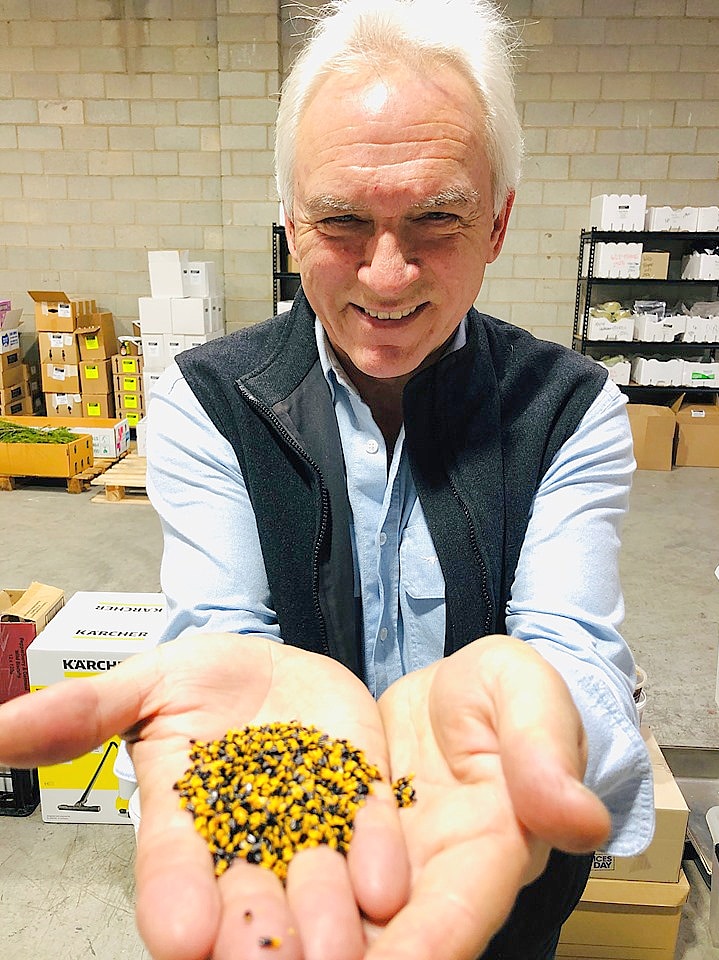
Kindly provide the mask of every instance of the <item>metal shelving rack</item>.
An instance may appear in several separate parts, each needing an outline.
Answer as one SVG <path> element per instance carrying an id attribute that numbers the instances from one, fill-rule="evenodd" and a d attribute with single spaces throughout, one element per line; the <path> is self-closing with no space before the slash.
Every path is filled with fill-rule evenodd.
<path id="1" fill-rule="evenodd" d="M 587 339 L 589 308 L 599 302 L 598 291 L 602 290 L 606 295 L 601 299 L 626 299 L 627 295 L 638 298 L 660 295 L 660 291 L 686 292 L 689 302 L 719 299 L 719 280 L 685 280 L 680 277 L 682 255 L 690 250 L 695 244 L 704 242 L 713 246 L 719 244 L 719 233 L 701 233 L 646 231 L 627 232 L 603 231 L 593 228 L 580 233 L 572 344 L 574 349 L 595 358 L 610 351 L 627 355 L 649 352 L 659 355 L 691 357 L 716 360 L 719 343 L 687 343 L 676 341 L 668 343 L 633 341 L 625 342 Z M 643 279 L 599 278 L 594 275 L 596 245 L 601 242 L 623 242 L 648 242 L 651 246 L 670 252 L 669 274 L 667 279 Z M 660 387 L 631 384 L 620 388 L 632 399 L 643 401 L 659 395 L 688 393 L 695 397 L 701 394 L 717 395 L 718 388 L 696 387 Z M 710 295 L 697 295 L 701 291 L 707 291 Z"/>
<path id="2" fill-rule="evenodd" d="M 300 283 L 300 277 L 298 273 L 282 269 L 286 266 L 289 253 L 284 226 L 272 223 L 272 267 L 273 289 L 273 314 L 277 314 L 277 308 L 279 300 L 290 300 L 294 298 Z"/>

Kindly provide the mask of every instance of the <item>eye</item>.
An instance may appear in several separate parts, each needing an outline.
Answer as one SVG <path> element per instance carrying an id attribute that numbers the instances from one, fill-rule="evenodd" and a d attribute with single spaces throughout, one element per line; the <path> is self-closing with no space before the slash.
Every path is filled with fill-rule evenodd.
<path id="1" fill-rule="evenodd" d="M 351 214 L 346 214 L 326 218 L 321 221 L 322 224 L 328 226 L 342 226 L 350 224 L 358 223 L 360 222 L 357 217 Z"/>
<path id="2" fill-rule="evenodd" d="M 440 211 L 431 211 L 421 216 L 420 220 L 427 223 L 448 224 L 456 222 L 459 218 L 456 214 Z"/>

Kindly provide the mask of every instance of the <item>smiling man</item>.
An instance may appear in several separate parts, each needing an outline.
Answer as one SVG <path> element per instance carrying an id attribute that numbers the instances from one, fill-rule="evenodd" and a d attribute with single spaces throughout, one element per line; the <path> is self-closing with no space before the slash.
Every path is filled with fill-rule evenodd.
<path id="1" fill-rule="evenodd" d="M 637 727 L 633 658 L 618 631 L 623 611 L 618 574 L 619 530 L 635 465 L 623 396 L 592 361 L 474 309 L 486 267 L 500 254 L 517 185 L 522 141 L 513 101 L 508 24 L 486 0 L 339 0 L 318 24 L 283 89 L 277 128 L 277 173 L 290 245 L 303 283 L 290 312 L 180 355 L 157 386 L 150 410 L 148 488 L 166 535 L 161 577 L 171 615 L 161 650 L 110 673 L 0 708 L 0 758 L 10 764 L 56 761 L 120 730 L 128 730 L 144 803 L 138 854 L 138 921 L 153 956 L 175 960 L 245 960 L 262 954 L 250 917 L 259 917 L 285 960 L 552 960 L 561 926 L 584 890 L 594 848 L 626 856 L 644 849 L 653 832 L 652 771 Z M 360 812 L 348 858 L 326 847 L 303 852 L 290 863 L 286 885 L 260 866 L 236 862 L 216 882 L 210 856 L 170 788 L 186 766 L 188 739 L 220 737 L 230 726 L 297 719 L 360 745 L 386 778 Z M 386 783 L 412 771 L 418 802 L 398 813 Z"/>

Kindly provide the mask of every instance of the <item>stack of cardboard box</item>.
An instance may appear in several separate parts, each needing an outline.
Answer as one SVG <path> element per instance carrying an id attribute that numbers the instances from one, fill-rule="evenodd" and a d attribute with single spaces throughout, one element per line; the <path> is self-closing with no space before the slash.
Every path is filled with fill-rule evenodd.
<path id="1" fill-rule="evenodd" d="M 139 312 L 144 363 L 144 378 L 145 396 L 149 397 L 152 384 L 178 353 L 219 337 L 224 334 L 224 306 L 220 294 L 215 265 L 213 261 L 190 261 L 188 251 L 178 250 L 148 251 L 148 260 L 151 296 L 139 298 Z"/>
<path id="2" fill-rule="evenodd" d="M 143 367 L 144 361 L 141 352 L 141 346 L 133 340 L 125 340 L 123 344 L 123 351 L 114 355 L 112 359 L 112 367 L 116 410 L 118 415 L 126 419 L 131 428 L 136 428 L 144 413 L 145 405 L 143 383 Z"/>
<path id="3" fill-rule="evenodd" d="M 596 855 L 588 884 L 578 906 L 563 928 L 556 956 L 564 958 L 600 958 L 606 960 L 673 960 L 683 905 L 688 897 L 689 885 L 681 869 L 688 815 L 687 804 L 649 727 L 641 727 L 653 769 L 656 827 L 653 840 L 644 852 L 634 857 L 620 858 L 600 853 Z"/>
<path id="4" fill-rule="evenodd" d="M 35 304 L 35 321 L 38 334 L 42 386 L 48 416 L 108 418 L 114 416 L 114 396 L 111 363 L 111 358 L 118 348 L 112 313 L 98 309 L 94 299 L 71 299 L 63 291 L 28 291 Z"/>
<path id="5" fill-rule="evenodd" d="M 25 363 L 20 339 L 21 309 L 12 310 L 11 300 L 0 300 L 0 416 L 17 416 L 32 415 L 37 409 L 37 403 L 41 400 L 37 365 Z"/>

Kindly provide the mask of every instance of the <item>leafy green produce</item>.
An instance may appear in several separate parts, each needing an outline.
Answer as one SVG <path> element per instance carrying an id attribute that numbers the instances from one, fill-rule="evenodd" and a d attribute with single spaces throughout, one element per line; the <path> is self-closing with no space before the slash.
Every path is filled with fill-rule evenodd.
<path id="1" fill-rule="evenodd" d="M 67 444 L 78 439 L 77 435 L 64 427 L 52 428 L 37 428 L 12 423 L 6 420 L 0 419 L 0 443 L 44 443 Z"/>

